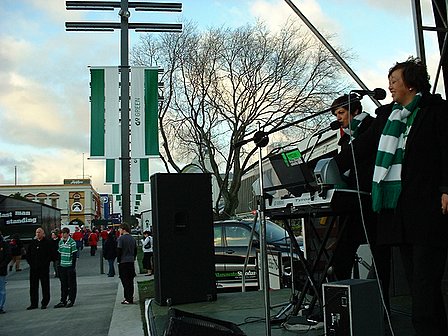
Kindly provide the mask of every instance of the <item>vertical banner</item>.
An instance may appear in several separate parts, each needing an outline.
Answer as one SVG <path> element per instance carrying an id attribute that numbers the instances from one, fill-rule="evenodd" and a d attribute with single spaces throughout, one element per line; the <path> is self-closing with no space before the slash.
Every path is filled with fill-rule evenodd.
<path id="1" fill-rule="evenodd" d="M 118 67 L 105 67 L 103 68 L 91 68 L 91 129 L 90 156 L 93 158 L 117 158 L 120 156 L 121 148 L 120 144 L 121 138 L 120 136 L 121 132 L 119 120 L 119 76 Z"/>
<path id="2" fill-rule="evenodd" d="M 158 69 L 150 69 L 139 67 L 132 67 L 131 72 L 131 158 L 143 158 L 152 155 L 159 155 L 158 132 Z"/>

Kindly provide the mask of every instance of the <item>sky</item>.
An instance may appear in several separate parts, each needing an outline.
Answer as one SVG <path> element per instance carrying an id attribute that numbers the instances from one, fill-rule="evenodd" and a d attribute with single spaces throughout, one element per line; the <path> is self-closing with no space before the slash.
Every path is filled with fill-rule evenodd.
<path id="1" fill-rule="evenodd" d="M 98 21 L 119 22 L 118 10 L 107 12 L 65 10 L 65 0 L 1 0 L 0 43 L 0 185 L 27 184 L 61 184 L 64 179 L 79 178 L 91 178 L 94 186 L 100 193 L 111 193 L 110 186 L 104 184 L 104 161 L 89 159 L 89 134 L 90 126 L 89 83 L 90 79 L 89 66 L 116 66 L 120 64 L 120 31 L 110 33 L 74 32 L 65 32 L 65 21 Z M 293 0 L 294 4 L 326 38 L 331 38 L 331 44 L 350 51 L 353 56 L 348 63 L 369 89 L 381 87 L 387 90 L 387 71 L 394 63 L 416 54 L 411 0 Z M 130 22 L 165 22 L 174 23 L 184 20 L 195 22 L 200 28 L 217 27 L 237 27 L 261 19 L 273 30 L 278 30 L 287 19 L 298 17 L 284 0 L 184 0 L 182 13 L 131 12 Z M 428 42 L 427 51 L 429 74 L 435 73 L 438 52 L 432 51 Z M 130 48 L 138 42 L 138 33 L 131 33 L 130 38 Z M 365 97 L 363 103 L 367 110 L 373 111 L 375 106 Z M 431 18 L 424 19 L 424 24 L 433 25 Z M 435 40 L 435 34 L 426 34 L 425 38 Z M 429 6 L 430 0 L 422 0 L 423 6 Z M 353 88 L 359 88 L 353 80 Z M 384 102 L 390 101 L 389 95 Z"/>

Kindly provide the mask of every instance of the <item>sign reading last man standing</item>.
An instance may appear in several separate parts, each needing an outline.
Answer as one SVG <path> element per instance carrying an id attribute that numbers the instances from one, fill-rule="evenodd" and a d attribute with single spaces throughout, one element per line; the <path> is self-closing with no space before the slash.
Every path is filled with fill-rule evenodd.
<path id="1" fill-rule="evenodd" d="M 38 220 L 36 216 L 31 216 L 31 213 L 32 214 L 30 210 L 15 210 L 13 211 L 0 211 L 0 219 L 3 220 L 6 225 L 21 224 L 36 224 Z"/>

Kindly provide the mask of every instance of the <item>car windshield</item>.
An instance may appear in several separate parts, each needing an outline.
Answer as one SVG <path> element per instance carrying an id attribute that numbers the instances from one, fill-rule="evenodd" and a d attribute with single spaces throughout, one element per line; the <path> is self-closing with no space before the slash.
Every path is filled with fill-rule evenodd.
<path id="1" fill-rule="evenodd" d="M 267 233 L 266 240 L 267 242 L 273 244 L 286 244 L 289 239 L 289 237 L 287 231 L 278 225 L 268 220 L 266 220 L 266 235 Z M 258 221 L 256 224 L 256 231 L 259 233 L 260 222 Z"/>

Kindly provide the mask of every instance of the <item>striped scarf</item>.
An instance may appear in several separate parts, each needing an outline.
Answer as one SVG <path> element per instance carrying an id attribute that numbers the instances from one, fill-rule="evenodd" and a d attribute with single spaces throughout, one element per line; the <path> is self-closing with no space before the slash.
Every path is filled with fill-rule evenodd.
<path id="1" fill-rule="evenodd" d="M 368 116 L 368 112 L 362 112 L 354 117 L 350 122 L 347 128 L 342 128 L 343 132 L 348 135 L 351 136 L 352 139 L 356 138 L 359 132 L 359 127 L 364 119 Z"/>
<path id="2" fill-rule="evenodd" d="M 395 208 L 401 192 L 401 179 L 402 163 L 405 151 L 405 140 L 409 131 L 415 116 L 419 109 L 418 104 L 421 98 L 421 93 L 418 93 L 414 98 L 411 103 L 404 107 L 396 103 L 393 106 L 392 111 L 382 132 L 378 147 L 373 178 L 372 191 L 372 206 L 374 211 L 378 212 L 382 209 L 391 209 Z"/>

